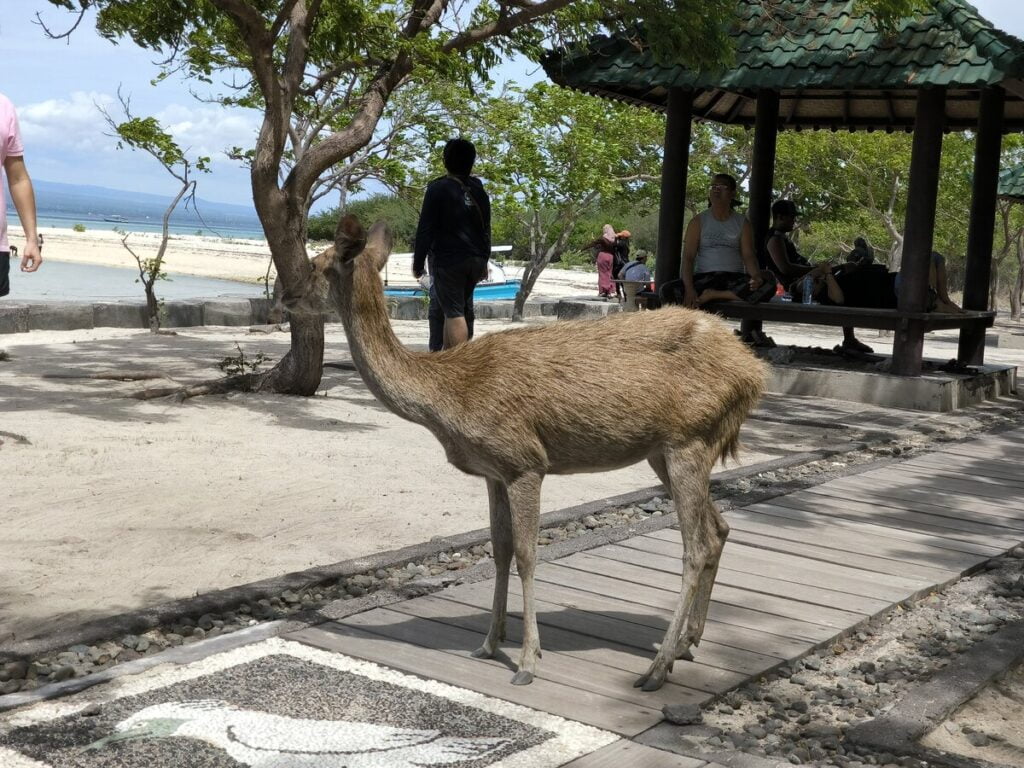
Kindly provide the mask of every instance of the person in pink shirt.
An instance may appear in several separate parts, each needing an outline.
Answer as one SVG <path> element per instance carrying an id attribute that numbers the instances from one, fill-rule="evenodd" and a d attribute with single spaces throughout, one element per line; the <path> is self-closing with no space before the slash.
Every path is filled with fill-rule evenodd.
<path id="1" fill-rule="evenodd" d="M 22 252 L 21 271 L 33 272 L 38 269 L 42 261 L 38 238 L 35 200 L 33 186 L 24 161 L 24 151 L 16 113 L 13 105 L 7 97 L 0 93 L 0 166 L 7 179 L 7 183 L 25 235 L 25 244 Z M 7 209 L 2 179 L 0 179 L 0 297 L 9 293 L 10 246 L 7 230 Z"/>

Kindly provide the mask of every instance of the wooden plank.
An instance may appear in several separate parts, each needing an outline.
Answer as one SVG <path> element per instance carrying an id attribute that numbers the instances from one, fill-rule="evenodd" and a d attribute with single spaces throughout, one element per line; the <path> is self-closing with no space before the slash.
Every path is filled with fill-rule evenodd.
<path id="1" fill-rule="evenodd" d="M 959 510 L 927 501 L 921 498 L 896 498 L 887 494 L 865 489 L 856 491 L 822 486 L 804 492 L 813 496 L 827 497 L 829 506 L 838 503 L 851 508 L 856 504 L 860 508 L 875 509 L 891 518 L 895 515 L 898 520 L 916 521 L 942 531 L 953 537 L 999 548 L 1007 546 L 1008 542 L 1019 539 L 1024 531 L 1024 524 L 1007 516 L 995 505 L 990 505 L 990 511 L 982 512 L 967 510 Z M 856 499 L 850 497 L 856 495 Z"/>
<path id="2" fill-rule="evenodd" d="M 633 687 L 633 682 L 649 668 L 654 655 L 653 648 L 646 652 L 547 626 L 541 632 L 541 646 L 545 655 L 540 665 L 558 664 L 561 672 L 584 675 L 589 690 L 644 706 L 662 706 L 678 701 L 703 701 L 708 692 L 687 687 L 678 673 L 659 691 L 647 693 Z M 468 630 L 476 636 L 476 648 L 481 644 L 489 626 L 490 610 L 437 596 L 425 596 L 390 606 L 395 612 L 426 620 L 429 635 L 439 632 L 434 623 Z M 504 651 L 517 660 L 522 641 L 522 621 L 516 614 L 507 616 Z M 779 659 L 772 659 L 769 666 L 778 663 Z"/>
<path id="3" fill-rule="evenodd" d="M 894 557 L 886 557 L 877 550 L 872 554 L 864 554 L 858 549 L 864 545 L 850 542 L 849 549 L 844 549 L 840 546 L 823 546 L 818 530 L 804 530 L 808 540 L 787 538 L 789 530 L 771 530 L 768 525 L 755 523 L 742 518 L 729 517 L 729 541 L 776 552 L 786 552 L 813 560 L 828 562 L 841 562 L 852 567 L 884 573 L 891 573 L 925 581 L 934 584 L 942 584 L 956 577 L 956 571 L 927 565 L 921 565 Z"/>
<path id="4" fill-rule="evenodd" d="M 809 578 L 797 574 L 792 580 L 779 569 L 765 567 L 763 563 L 751 562 L 748 569 L 747 564 L 730 556 L 727 545 L 718 572 L 716 582 L 755 591 L 790 597 L 819 605 L 837 605 L 843 608 L 866 616 L 872 615 L 889 607 L 890 599 L 867 596 L 811 583 Z M 677 580 L 681 579 L 682 570 L 681 559 L 648 553 L 615 544 L 588 551 L 586 557 L 605 558 L 617 562 L 633 565 L 651 572 L 658 571 L 674 575 Z M 601 565 L 593 561 L 590 568 L 600 571 Z"/>
<path id="5" fill-rule="evenodd" d="M 744 648 L 736 642 L 739 637 L 748 635 L 755 644 L 752 650 L 760 649 L 771 655 L 782 653 L 790 657 L 799 653 L 797 649 L 816 644 L 835 636 L 835 628 L 793 619 L 788 619 L 748 608 L 719 602 L 713 599 L 709 607 L 705 636 L 717 642 Z M 644 596 L 656 593 L 658 602 L 632 600 L 638 595 L 630 589 L 626 598 L 584 588 L 592 585 L 588 578 L 581 588 L 544 581 L 537 581 L 538 596 L 567 607 L 598 613 L 615 612 L 628 622 L 645 625 L 664 631 L 669 622 L 678 599 L 678 593 L 653 588 L 645 590 Z M 517 581 L 513 580 L 511 588 L 517 595 L 520 591 Z M 467 588 L 472 585 L 463 585 L 453 590 Z"/>
<path id="6" fill-rule="evenodd" d="M 919 545 L 908 547 L 906 541 L 892 537 L 892 528 L 849 520 L 835 515 L 811 514 L 799 510 L 774 506 L 768 501 L 762 506 L 729 510 L 724 516 L 733 529 L 749 530 L 798 542 L 815 542 L 826 548 L 841 550 L 846 547 L 857 547 L 862 552 L 872 552 L 880 557 L 898 560 L 917 565 L 961 572 L 977 562 L 978 556 L 950 550 Z"/>
<path id="7" fill-rule="evenodd" d="M 886 601 L 840 593 L 830 590 L 758 576 L 754 576 L 737 571 L 720 569 L 715 584 L 739 588 L 749 592 L 776 596 L 820 607 L 836 607 L 864 618 L 874 614 L 888 606 Z M 638 584 L 652 584 L 668 590 L 674 582 L 677 590 L 681 584 L 681 576 L 672 572 L 672 562 L 664 563 L 664 568 L 655 569 L 616 559 L 595 556 L 589 553 L 577 553 L 559 561 L 560 564 L 594 573 L 605 573 Z M 663 558 L 668 562 L 673 558 Z"/>
<path id="8" fill-rule="evenodd" d="M 634 581 L 624 576 L 636 576 L 639 569 L 612 561 L 604 574 L 573 567 L 563 559 L 555 563 L 547 563 L 538 567 L 536 577 L 539 581 L 549 582 L 654 605 L 661 604 L 673 611 L 679 596 L 679 579 L 670 575 L 654 572 L 647 581 Z M 713 592 L 711 610 L 719 603 L 746 608 L 766 615 L 798 620 L 813 625 L 820 625 L 832 635 L 863 619 L 863 615 L 831 607 L 815 606 L 801 601 L 739 589 L 717 582 Z"/>
<path id="9" fill-rule="evenodd" d="M 1006 516 L 1017 519 L 1021 505 L 1020 500 L 1013 500 L 1012 506 L 1000 507 L 1008 501 L 1003 496 L 987 497 L 972 489 L 955 489 L 942 486 L 938 478 L 935 484 L 915 477 L 869 474 L 836 480 L 826 484 L 832 488 L 849 492 L 859 493 L 865 490 L 881 493 L 883 488 L 886 496 L 895 500 L 921 501 L 950 509 L 987 515 Z"/>
<path id="10" fill-rule="evenodd" d="M 948 470 L 953 465 L 961 472 L 968 475 L 1013 480 L 1022 479 L 1019 467 L 1019 461 L 984 458 L 970 452 L 953 457 L 945 453 L 934 453 L 915 458 L 909 462 L 918 467 Z M 1024 453 L 1024 446 L 1020 449 Z"/>
<path id="11" fill-rule="evenodd" d="M 723 553 L 721 567 L 753 573 L 765 573 L 786 579 L 881 599 L 901 599 L 897 595 L 905 595 L 933 585 L 931 581 L 911 578 L 891 573 L 883 573 L 851 567 L 845 560 L 845 553 L 837 559 L 835 552 L 830 560 L 810 559 L 789 553 L 747 545 L 730 536 Z M 684 553 L 683 544 L 677 539 L 662 538 L 656 535 L 635 537 L 618 543 L 618 545 L 681 560 Z M 592 550 L 600 555 L 600 548 Z"/>
<path id="12" fill-rule="evenodd" d="M 708 764 L 703 761 L 675 754 L 627 740 L 621 740 L 596 751 L 565 764 L 564 768 L 699 768 Z"/>
<path id="13" fill-rule="evenodd" d="M 367 660 L 425 678 L 437 680 L 630 737 L 660 722 L 663 718 L 659 710 L 635 705 L 596 694 L 583 687 L 560 684 L 541 674 L 528 686 L 512 686 L 509 682 L 512 672 L 498 661 L 474 659 L 446 652 L 424 648 L 349 624 L 329 622 L 285 635 L 286 639 Z"/>
<path id="14" fill-rule="evenodd" d="M 911 483 L 915 477 L 923 479 L 930 485 L 935 485 L 959 494 L 980 496 L 986 498 L 1004 499 L 1018 501 L 1024 499 L 1024 483 L 1014 479 L 982 476 L 955 468 L 928 467 L 914 464 L 900 464 L 898 475 L 907 483 Z M 895 470 L 878 470 L 887 473 Z"/>
<path id="15" fill-rule="evenodd" d="M 788 509 L 815 515 L 819 525 L 828 524 L 835 519 L 844 519 L 873 526 L 877 533 L 914 544 L 917 548 L 930 547 L 937 549 L 947 549 L 976 556 L 970 562 L 1001 554 L 1007 547 L 987 537 L 919 522 L 911 523 L 900 517 L 903 512 L 910 516 L 910 512 L 893 508 L 882 509 L 881 503 L 854 502 L 834 495 L 825 501 L 820 493 L 801 492 L 797 494 L 776 498 L 769 502 L 755 504 L 747 507 L 756 511 L 768 509 Z"/>
<path id="16" fill-rule="evenodd" d="M 586 651 L 596 642 L 598 648 L 611 648 L 629 651 L 634 660 L 623 660 L 631 665 L 623 668 L 642 673 L 646 668 L 639 668 L 634 658 L 641 657 L 646 664 L 652 659 L 658 645 L 662 642 L 671 614 L 666 611 L 656 616 L 638 616 L 633 612 L 638 606 L 618 601 L 627 610 L 613 614 L 606 613 L 607 599 L 602 607 L 593 595 L 589 604 L 595 610 L 582 610 L 574 606 L 570 607 L 548 597 L 557 588 L 542 583 L 537 591 L 538 625 L 571 633 L 573 637 L 555 634 L 553 643 L 544 640 L 544 648 L 570 653 L 575 647 Z M 785 638 L 708 621 L 701 648 L 714 656 L 733 656 L 746 666 L 753 660 L 758 667 L 800 655 L 810 649 L 813 643 Z M 437 597 L 471 605 L 484 617 L 490 616 L 492 582 L 480 582 L 472 585 L 465 585 L 437 593 Z M 521 596 L 517 585 L 509 590 L 509 611 L 520 614 L 522 610 Z M 714 666 L 744 672 L 748 670 L 716 661 Z M 687 677 L 684 684 L 707 690 Z M 587 653 L 586 657 L 596 661 L 602 660 Z M 709 662 L 710 656 L 705 656 L 701 662 Z M 562 648 L 560 642 L 566 642 L 568 647 Z M 615 663 L 603 659 L 600 663 Z M 575 593 L 581 598 L 586 593 Z M 646 619 L 637 623 L 636 618 Z"/>
<path id="17" fill-rule="evenodd" d="M 995 313 L 978 311 L 959 314 L 916 312 L 901 312 L 897 310 L 824 305 L 803 305 L 799 303 L 767 303 L 752 304 L 742 301 L 716 301 L 705 304 L 704 309 L 734 319 L 749 319 L 775 322 L 897 330 L 909 319 L 918 323 L 927 331 L 954 329 L 965 327 L 992 327 Z"/>

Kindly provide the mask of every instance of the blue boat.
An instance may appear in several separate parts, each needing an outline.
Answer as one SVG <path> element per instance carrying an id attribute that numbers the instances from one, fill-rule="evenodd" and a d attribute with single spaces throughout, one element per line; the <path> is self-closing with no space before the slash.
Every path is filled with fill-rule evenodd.
<path id="1" fill-rule="evenodd" d="M 520 279 L 491 283 L 479 283 L 474 290 L 474 301 L 513 300 L 522 284 Z M 385 286 L 384 293 L 387 297 L 423 298 L 427 296 L 425 289 L 418 286 Z"/>

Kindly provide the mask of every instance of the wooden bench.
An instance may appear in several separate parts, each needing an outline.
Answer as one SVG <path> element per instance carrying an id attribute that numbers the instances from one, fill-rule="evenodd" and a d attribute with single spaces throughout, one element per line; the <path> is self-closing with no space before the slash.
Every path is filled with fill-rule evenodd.
<path id="1" fill-rule="evenodd" d="M 996 313 L 992 311 L 966 311 L 962 314 L 933 312 L 912 313 L 891 309 L 876 309 L 816 304 L 806 305 L 796 302 L 767 302 L 755 304 L 741 301 L 718 301 L 705 304 L 702 309 L 733 319 L 801 324 L 880 329 L 897 331 L 905 329 L 912 323 L 919 323 L 925 332 L 940 330 L 970 328 L 985 329 L 993 326 Z"/>

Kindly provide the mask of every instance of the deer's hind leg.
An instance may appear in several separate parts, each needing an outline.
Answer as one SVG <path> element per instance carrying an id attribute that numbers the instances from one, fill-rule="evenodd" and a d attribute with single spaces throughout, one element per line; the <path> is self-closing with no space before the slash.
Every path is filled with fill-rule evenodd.
<path id="1" fill-rule="evenodd" d="M 499 644 L 505 637 L 508 589 L 511 561 L 513 553 L 513 534 L 510 503 L 507 486 L 503 482 L 487 479 L 489 506 L 491 539 L 496 572 L 490 625 L 488 633 L 482 646 L 473 652 L 472 656 L 479 658 L 492 658 L 497 651 Z"/>
<path id="2" fill-rule="evenodd" d="M 648 692 L 661 687 L 676 658 L 687 655 L 690 644 L 698 644 L 703 627 L 710 595 L 728 528 L 711 502 L 709 492 L 709 478 L 714 459 L 704 444 L 695 441 L 682 446 L 668 447 L 663 452 L 663 464 L 666 476 L 662 478 L 670 490 L 679 522 L 684 548 L 680 597 L 665 637 L 649 669 L 634 683 Z M 648 459 L 660 477 L 659 460 Z"/>
<path id="3" fill-rule="evenodd" d="M 523 640 L 518 669 L 512 680 L 513 685 L 526 685 L 532 682 L 541 652 L 536 615 L 534 581 L 539 524 L 540 492 L 543 476 L 539 473 L 530 472 L 509 483 L 508 488 L 512 525 L 512 537 L 518 572 L 522 586 L 523 614 Z"/>

